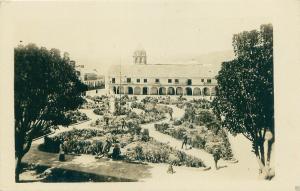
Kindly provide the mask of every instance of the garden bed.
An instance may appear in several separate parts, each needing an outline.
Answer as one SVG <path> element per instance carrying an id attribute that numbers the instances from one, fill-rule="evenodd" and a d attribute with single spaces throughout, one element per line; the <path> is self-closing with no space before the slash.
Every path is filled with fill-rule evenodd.
<path id="1" fill-rule="evenodd" d="M 166 163 L 171 164 L 175 166 L 180 166 L 195 167 L 197 168 L 202 167 L 206 167 L 203 161 L 199 159 L 192 156 L 188 155 L 181 151 L 176 150 L 169 146 L 162 143 L 160 143 L 154 140 L 151 140 L 147 142 L 137 141 L 139 142 L 133 142 L 129 144 L 125 147 L 126 151 L 125 152 L 126 160 L 131 161 L 141 161 L 155 163 Z"/>
<path id="2" fill-rule="evenodd" d="M 86 114 L 81 112 L 77 110 L 75 111 L 69 111 L 65 113 L 66 117 L 70 123 L 71 124 L 80 123 L 78 122 L 89 120 L 89 119 Z"/>
<path id="3" fill-rule="evenodd" d="M 113 134 L 109 131 L 87 129 L 79 130 L 75 129 L 70 131 L 61 133 L 53 137 L 45 137 L 44 144 L 40 145 L 39 149 L 48 152 L 59 152 L 59 144 L 64 143 L 65 152 L 71 154 L 86 154 L 97 155 L 102 154 L 104 144 L 107 139 L 111 140 L 112 146 L 119 145 L 122 151 L 122 160 L 129 162 L 135 162 L 168 163 L 176 166 L 201 167 L 206 167 L 202 160 L 188 155 L 171 147 L 151 139 L 147 130 L 139 133 L 135 133 L 127 131 L 121 131 L 117 134 Z M 109 155 L 111 157 L 111 150 Z"/>
<path id="4" fill-rule="evenodd" d="M 216 134 L 212 131 L 203 126 L 193 126 L 193 128 L 190 128 L 183 125 L 177 126 L 172 125 L 165 123 L 161 124 L 155 124 L 155 129 L 160 132 L 166 134 L 167 134 L 177 139 L 183 140 L 184 135 L 187 134 L 189 138 L 188 142 L 192 147 L 206 150 L 209 153 L 213 154 L 214 150 L 217 149 L 221 152 L 221 157 L 226 160 L 231 160 L 233 157 L 232 151 L 228 138 L 226 134 L 223 130 L 218 130 L 220 131 Z"/>

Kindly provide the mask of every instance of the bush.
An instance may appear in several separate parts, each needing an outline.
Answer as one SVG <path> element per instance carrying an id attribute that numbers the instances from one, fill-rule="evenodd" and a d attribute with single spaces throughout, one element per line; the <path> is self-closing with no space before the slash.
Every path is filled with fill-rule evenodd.
<path id="1" fill-rule="evenodd" d="M 192 138 L 191 143 L 192 146 L 196 148 L 204 149 L 205 147 L 206 142 L 205 138 L 201 137 L 200 135 L 196 135 L 196 136 Z"/>
<path id="2" fill-rule="evenodd" d="M 191 129 L 190 130 L 189 125 L 185 125 L 188 127 L 177 127 L 175 128 L 170 125 L 166 123 L 162 123 L 164 124 L 156 124 L 154 125 L 156 130 L 162 133 L 167 134 L 175 138 L 182 140 L 185 133 L 189 134 L 190 141 L 189 139 L 191 145 L 195 148 L 205 149 L 208 153 L 212 153 L 213 148 L 218 147 L 221 152 L 221 157 L 226 160 L 230 160 L 233 156 L 229 141 L 226 134 L 222 129 L 218 131 L 218 134 L 215 134 L 215 132 L 211 130 L 209 130 L 205 127 L 204 126 Z"/>
<path id="3" fill-rule="evenodd" d="M 171 147 L 165 145 L 156 141 L 150 141 L 150 142 L 138 144 L 132 149 L 127 150 L 126 154 L 125 152 L 126 159 L 130 161 L 135 160 L 140 160 L 148 162 L 157 163 L 168 163 L 176 166 L 180 166 L 184 165 L 190 167 L 205 167 L 203 161 L 194 157 L 192 157 L 188 155 L 183 152 L 175 150 Z"/>
<path id="4" fill-rule="evenodd" d="M 97 115 L 104 115 L 105 110 L 98 108 L 94 109 L 93 112 Z"/>
<path id="5" fill-rule="evenodd" d="M 134 150 L 136 154 L 136 155 L 135 159 L 138 160 L 144 160 L 144 156 L 142 155 L 144 155 L 143 151 L 143 147 L 142 147 L 139 145 L 135 147 Z"/>
<path id="6" fill-rule="evenodd" d="M 149 131 L 148 129 L 144 129 L 142 133 L 142 137 L 141 140 L 147 142 L 145 141 L 149 141 L 150 140 Z"/>
<path id="7" fill-rule="evenodd" d="M 41 145 L 42 150 L 49 152 L 58 152 L 59 150 L 59 144 L 65 142 L 66 146 L 66 152 L 76 152 L 80 147 L 82 153 L 90 154 L 92 150 L 94 149 L 90 148 L 87 148 L 92 144 L 88 141 L 85 140 L 94 137 L 99 136 L 103 136 L 105 132 L 98 130 L 88 129 L 83 129 L 77 130 L 79 129 L 74 129 L 74 130 L 63 132 L 53 137 L 44 137 L 44 142 L 42 146 Z"/>
<path id="8" fill-rule="evenodd" d="M 77 110 L 75 111 L 70 111 L 66 112 L 65 117 L 66 115 L 66 117 L 69 121 L 71 124 L 81 122 L 79 121 L 84 121 L 89 119 L 86 114 L 81 112 Z"/>
<path id="9" fill-rule="evenodd" d="M 180 119 L 176 119 L 175 121 L 174 119 L 173 125 L 178 126 L 182 124 L 182 121 Z"/>
<path id="10" fill-rule="evenodd" d="M 201 111 L 200 111 L 198 115 L 196 115 L 195 119 L 195 123 L 201 125 L 205 124 L 203 125 L 205 125 L 210 123 L 214 121 L 215 119 L 215 117 L 211 112 L 203 110 Z"/>

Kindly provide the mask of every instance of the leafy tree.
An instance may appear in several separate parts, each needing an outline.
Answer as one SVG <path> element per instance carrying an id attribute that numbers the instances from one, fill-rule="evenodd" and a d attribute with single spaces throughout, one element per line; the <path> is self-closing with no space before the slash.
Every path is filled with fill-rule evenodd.
<path id="1" fill-rule="evenodd" d="M 201 110 L 203 111 L 200 111 L 196 118 L 198 123 L 203 124 L 208 124 L 214 121 L 215 120 L 215 116 L 210 111 L 206 110 Z"/>
<path id="2" fill-rule="evenodd" d="M 29 151 L 33 139 L 38 132 L 47 130 L 61 124 L 66 125 L 70 122 L 65 115 L 66 111 L 77 109 L 85 100 L 81 97 L 81 93 L 86 90 L 86 86 L 79 81 L 74 69 L 69 63 L 69 59 L 66 54 L 62 58 L 59 50 L 55 49 L 48 50 L 43 47 L 40 48 L 33 44 L 29 44 L 25 46 L 19 46 L 14 50 L 15 70 L 14 88 L 15 92 L 14 96 L 15 120 L 15 148 L 16 170 L 16 182 L 18 182 L 21 169 L 21 161 L 23 156 Z"/>
<path id="3" fill-rule="evenodd" d="M 226 128 L 233 134 L 240 133 L 252 142 L 253 150 L 259 160 L 261 171 L 267 169 L 270 159 L 271 147 L 274 142 L 274 103 L 273 80 L 273 29 L 271 24 L 266 25 L 261 25 L 260 30 L 245 31 L 233 36 L 233 46 L 236 58 L 231 61 L 223 63 L 220 71 L 217 77 L 218 83 L 218 95 L 213 102 L 213 110 L 220 118 L 222 115 L 222 126 Z M 267 141 L 266 138 L 271 134 L 273 138 Z M 264 142 L 268 142 L 268 148 L 264 148 Z"/>

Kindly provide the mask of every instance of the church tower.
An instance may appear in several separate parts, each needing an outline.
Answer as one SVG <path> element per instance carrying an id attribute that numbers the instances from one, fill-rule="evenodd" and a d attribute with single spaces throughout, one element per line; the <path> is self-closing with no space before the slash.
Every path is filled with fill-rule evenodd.
<path id="1" fill-rule="evenodd" d="M 138 49 L 134 52 L 133 57 L 133 63 L 136 64 L 147 64 L 147 57 L 146 52 L 145 50 L 141 48 L 142 49 Z"/>

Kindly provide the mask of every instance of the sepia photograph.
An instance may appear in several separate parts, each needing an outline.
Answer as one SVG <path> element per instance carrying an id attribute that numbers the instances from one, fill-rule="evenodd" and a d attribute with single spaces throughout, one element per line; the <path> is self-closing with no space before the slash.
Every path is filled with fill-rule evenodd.
<path id="1" fill-rule="evenodd" d="M 140 191 L 144 188 L 149 190 L 182 188 L 186 185 L 193 186 L 198 190 L 202 187 L 208 190 L 210 186 L 226 187 L 231 181 L 240 182 L 240 186 L 250 182 L 252 186 L 259 184 L 270 186 L 284 180 L 277 167 L 284 152 L 276 144 L 282 140 L 277 137 L 278 123 L 274 112 L 279 110 L 275 102 L 278 91 L 275 78 L 274 44 L 276 46 L 277 15 L 281 6 L 270 6 L 270 1 L 262 1 L 261 5 L 245 1 L 150 1 L 29 1 L 2 2 L 0 5 L 7 23 L 3 32 L 10 33 L 10 38 L 2 37 L 10 40 L 11 66 L 11 110 L 11 133 L 7 136 L 12 152 L 1 152 L 2 158 L 9 157 L 13 172 L 12 182 L 19 188 L 38 184 L 41 189 L 48 189 L 40 183 L 95 183 L 115 185 L 140 185 Z M 299 187 L 295 183 L 290 185 L 295 190 Z M 293 159 L 300 159 L 298 155 Z"/>

